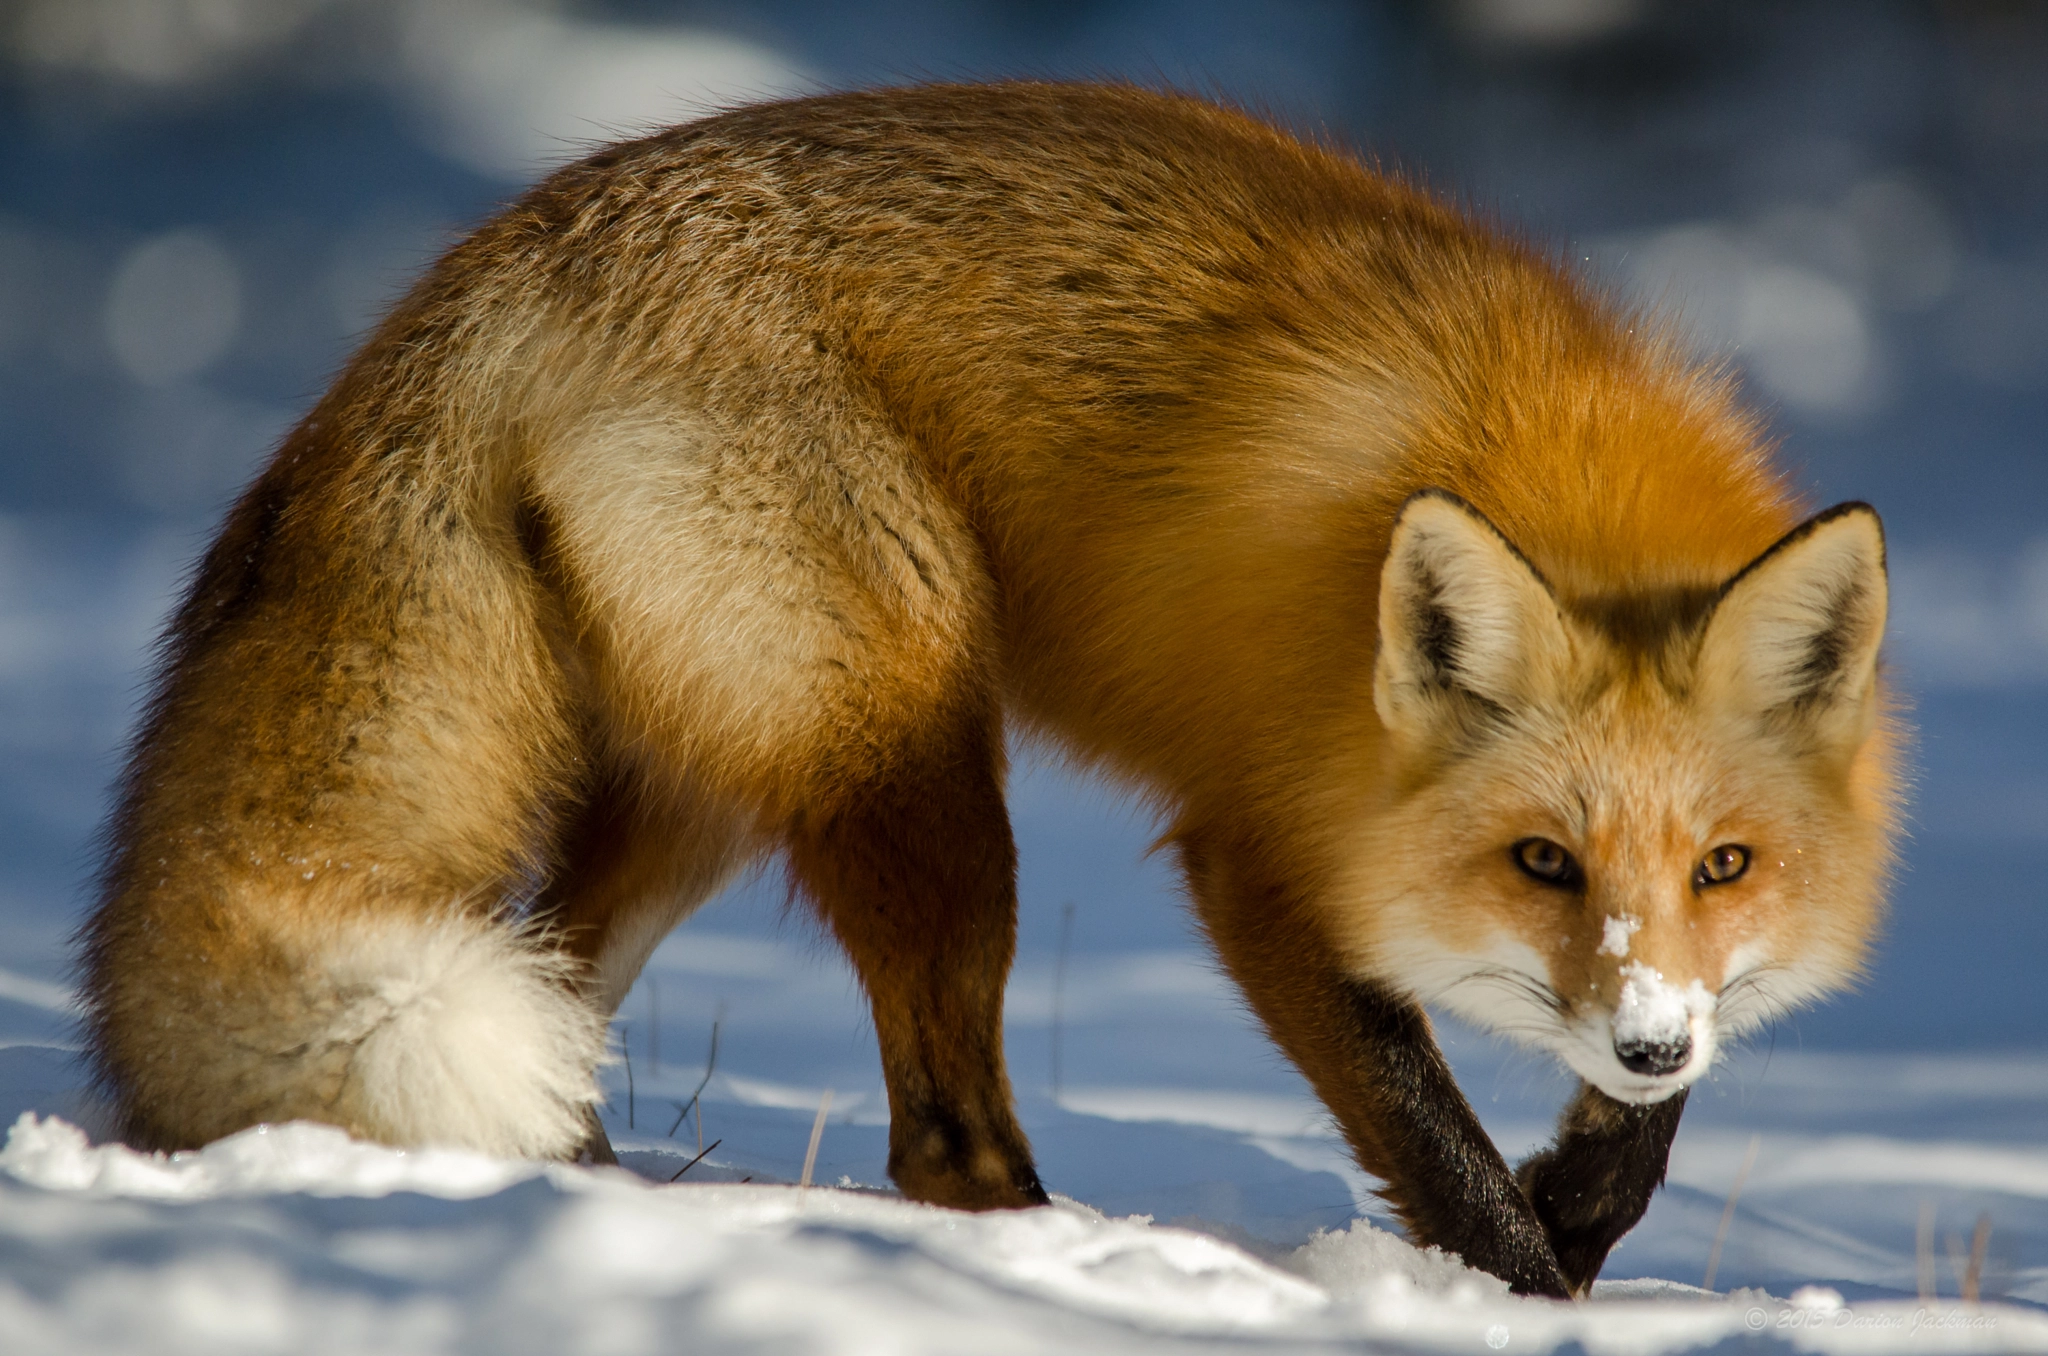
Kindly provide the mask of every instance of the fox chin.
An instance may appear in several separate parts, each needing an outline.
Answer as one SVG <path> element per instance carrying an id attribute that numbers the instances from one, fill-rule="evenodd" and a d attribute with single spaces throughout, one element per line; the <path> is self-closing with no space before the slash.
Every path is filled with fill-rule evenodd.
<path id="1" fill-rule="evenodd" d="M 1004 800 L 1006 738 L 1027 731 L 1154 805 L 1199 923 L 1265 1031 L 1304 1073 L 1410 1233 L 1534 1295 L 1582 1295 L 1660 1183 L 1688 1088 L 1742 1032 L 1852 982 L 1878 929 L 1899 817 L 1900 735 L 1878 667 L 1887 596 L 1882 527 L 1867 505 L 1801 505 L 1730 379 L 1537 248 L 1349 156 L 1200 100 L 1116 86 L 1018 83 L 889 89 L 751 106 L 606 148 L 553 174 L 445 254 L 395 306 L 232 509 L 170 623 L 152 699 L 128 758 L 81 958 L 90 1054 L 132 1143 L 182 1149 L 260 1122 L 311 1117 L 379 1141 L 569 1159 L 610 1153 L 593 1109 L 609 1020 L 656 944 L 735 873 L 771 858 L 850 960 L 871 1006 L 890 1103 L 889 1172 L 908 1198 L 966 1210 L 1046 1202 L 1006 1075 L 1001 1012 L 1016 928 L 1016 857 Z M 1583 1080 L 1549 1146 L 1512 1169 L 1482 1131 L 1430 1032 L 1431 1004 L 1555 1054 Z"/>

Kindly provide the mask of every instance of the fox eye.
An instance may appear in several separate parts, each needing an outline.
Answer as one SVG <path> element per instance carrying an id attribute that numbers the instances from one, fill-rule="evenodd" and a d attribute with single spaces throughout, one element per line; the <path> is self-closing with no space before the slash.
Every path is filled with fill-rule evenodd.
<path id="1" fill-rule="evenodd" d="M 1529 877 L 1545 884 L 1567 886 L 1576 884 L 1580 878 L 1580 867 L 1568 850 L 1553 841 L 1542 838 L 1526 838 L 1512 845 L 1511 854 L 1517 866 Z"/>
<path id="2" fill-rule="evenodd" d="M 1713 848 L 1700 862 L 1694 871 L 1694 887 L 1699 888 L 1732 882 L 1744 874 L 1750 862 L 1750 851 L 1741 845 L 1726 844 Z"/>

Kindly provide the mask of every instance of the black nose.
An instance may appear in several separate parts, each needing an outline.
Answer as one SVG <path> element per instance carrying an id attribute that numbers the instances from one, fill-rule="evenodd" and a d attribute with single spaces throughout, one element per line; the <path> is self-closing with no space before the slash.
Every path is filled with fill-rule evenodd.
<path id="1" fill-rule="evenodd" d="M 1616 1055 L 1623 1066 L 1632 1072 L 1650 1075 L 1666 1075 L 1679 1070 L 1689 1061 L 1692 1047 L 1689 1035 L 1681 1034 L 1671 1041 L 1637 1041 L 1617 1042 L 1615 1046 Z"/>

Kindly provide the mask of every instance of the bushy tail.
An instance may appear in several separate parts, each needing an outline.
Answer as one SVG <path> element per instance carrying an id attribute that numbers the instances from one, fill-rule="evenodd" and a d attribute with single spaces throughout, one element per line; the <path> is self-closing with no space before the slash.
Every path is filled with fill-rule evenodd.
<path id="1" fill-rule="evenodd" d="M 572 1153 L 588 1133 L 587 1108 L 598 1096 L 592 1073 L 605 1057 L 607 1021 L 575 991 L 569 961 L 531 936 L 494 920 L 453 915 L 422 925 L 412 920 L 379 920 L 338 943 L 324 971 L 337 999 L 334 1021 L 317 1038 L 347 1051 L 335 1118 L 367 1137 L 394 1143 L 457 1145 L 504 1156 L 559 1157 Z"/>
<path id="2" fill-rule="evenodd" d="M 206 1000 L 166 973 L 160 979 L 123 1022 L 109 1008 L 130 1006 L 103 994 L 97 1021 L 121 1028 L 99 1048 L 119 1053 L 106 1070 L 124 1107 L 130 1139 L 153 1148 L 190 1147 L 256 1123 L 308 1119 L 339 1125 L 357 1136 L 398 1145 L 445 1145 L 510 1157 L 569 1157 L 589 1134 L 588 1109 L 598 1098 L 593 1072 L 606 1058 L 607 1021 L 575 988 L 574 964 L 532 932 L 488 916 L 451 911 L 427 918 L 353 913 L 267 937 L 237 964 L 202 974 Z"/>

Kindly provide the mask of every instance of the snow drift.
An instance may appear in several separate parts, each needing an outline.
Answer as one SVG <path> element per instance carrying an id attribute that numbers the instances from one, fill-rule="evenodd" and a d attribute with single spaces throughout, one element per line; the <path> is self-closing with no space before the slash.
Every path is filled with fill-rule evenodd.
<path id="1" fill-rule="evenodd" d="M 497 1160 L 453 1151 L 392 1151 L 310 1123 L 259 1127 L 190 1154 L 156 1157 L 90 1141 L 67 1121 L 23 1114 L 0 1153 L 0 1329 L 12 1350 L 324 1353 L 763 1351 L 903 1353 L 1354 1349 L 1545 1352 L 1574 1342 L 1595 1353 L 1683 1351 L 1759 1333 L 1817 1352 L 2048 1350 L 2048 1313 L 2003 1304 L 1925 1313 L 1899 1301 L 1845 1308 L 1834 1292 L 1808 1291 L 1786 1304 L 1755 1290 L 1722 1297 L 1666 1282 L 1606 1283 L 1586 1305 L 1515 1299 L 1496 1281 L 1359 1220 L 1268 1262 L 1204 1233 L 1105 1216 L 1072 1200 L 1025 1212 L 972 1215 L 915 1205 L 874 1190 L 728 1184 L 659 1186 L 627 1172 Z"/>

